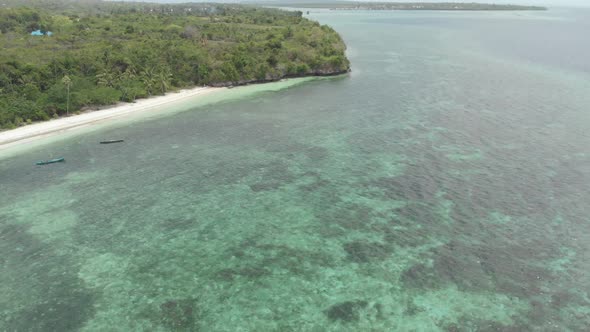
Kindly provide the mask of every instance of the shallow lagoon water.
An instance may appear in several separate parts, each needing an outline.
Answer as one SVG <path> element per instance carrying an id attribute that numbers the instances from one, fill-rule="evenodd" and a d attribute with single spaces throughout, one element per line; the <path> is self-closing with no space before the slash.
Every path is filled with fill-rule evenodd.
<path id="1" fill-rule="evenodd" d="M 312 80 L 292 86 L 276 85 L 232 89 L 235 98 L 210 100 L 172 110 L 168 114 L 85 132 L 0 159 L 0 331 L 584 331 L 590 324 L 589 224 L 590 180 L 590 82 L 587 45 L 573 42 L 584 37 L 584 12 L 561 11 L 535 14 L 354 12 L 312 11 L 312 17 L 336 28 L 346 40 L 354 70 L 349 76 L 326 80 Z M 552 38 L 560 38 L 560 49 L 552 49 L 536 36 L 547 30 L 547 21 L 552 23 Z M 32 164 L 35 160 L 64 155 L 68 162 L 40 168 Z M 126 143 L 106 146 L 95 144 L 104 138 L 123 137 Z"/>

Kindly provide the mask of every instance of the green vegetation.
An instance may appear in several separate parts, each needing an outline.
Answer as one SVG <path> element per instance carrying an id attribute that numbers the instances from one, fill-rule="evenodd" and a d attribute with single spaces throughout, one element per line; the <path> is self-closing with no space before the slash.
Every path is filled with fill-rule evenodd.
<path id="1" fill-rule="evenodd" d="M 168 5 L 140 3 L 119 3 L 96 1 L 8 1 L 0 10 L 0 128 L 10 128 L 34 121 L 44 120 L 100 105 L 107 105 L 122 101 L 131 101 L 179 88 L 200 85 L 233 85 L 276 80 L 280 78 L 313 75 L 329 75 L 346 72 L 350 65 L 344 54 L 345 45 L 339 35 L 331 28 L 303 18 L 302 13 L 237 5 L 195 4 Z M 52 36 L 31 36 L 31 31 L 52 32 Z"/>
<path id="2" fill-rule="evenodd" d="M 472 3 L 451 2 L 443 3 L 407 2 L 364 2 L 342 1 L 310 2 L 304 1 L 302 2 L 292 2 L 276 4 L 274 6 L 281 6 L 301 8 L 329 8 L 335 10 L 432 10 L 473 11 L 504 10 L 545 10 L 548 8 L 537 6 L 531 6 L 500 4 Z"/>

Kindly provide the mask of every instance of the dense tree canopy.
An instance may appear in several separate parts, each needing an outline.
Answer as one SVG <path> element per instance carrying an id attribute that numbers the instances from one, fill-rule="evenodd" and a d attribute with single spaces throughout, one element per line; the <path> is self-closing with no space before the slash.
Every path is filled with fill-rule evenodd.
<path id="1" fill-rule="evenodd" d="M 131 101 L 177 88 L 198 85 L 225 85 L 274 80 L 284 77 L 311 75 L 325 75 L 345 72 L 350 65 L 344 54 L 345 46 L 339 35 L 331 28 L 306 19 L 298 12 L 232 5 L 195 4 L 163 5 L 140 3 L 115 3 L 95 1 L 77 2 L 43 2 L 43 9 L 31 0 L 24 5 L 7 5 L 0 9 L 0 127 L 9 128 L 33 121 L 43 120 L 65 114 L 66 110 L 75 111 L 89 106 L 113 104 L 119 101 Z M 45 34 L 51 30 L 52 35 L 32 36 L 31 32 L 39 30 Z"/>

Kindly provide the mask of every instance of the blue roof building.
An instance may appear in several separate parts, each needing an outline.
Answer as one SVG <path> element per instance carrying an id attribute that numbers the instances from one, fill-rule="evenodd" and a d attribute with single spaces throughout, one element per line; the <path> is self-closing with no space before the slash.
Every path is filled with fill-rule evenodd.
<path id="1" fill-rule="evenodd" d="M 41 36 L 48 35 L 46 36 L 51 36 L 54 34 L 50 31 L 44 32 L 40 30 L 36 30 L 36 31 L 31 32 L 31 36 Z"/>

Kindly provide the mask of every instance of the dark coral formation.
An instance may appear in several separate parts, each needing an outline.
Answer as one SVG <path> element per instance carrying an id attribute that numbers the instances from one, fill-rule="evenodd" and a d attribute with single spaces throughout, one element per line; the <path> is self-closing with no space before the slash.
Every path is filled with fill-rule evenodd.
<path id="1" fill-rule="evenodd" d="M 383 260 L 390 256 L 391 252 L 387 246 L 380 243 L 375 242 L 371 242 L 353 241 L 355 242 L 346 243 L 343 247 L 347 254 L 347 259 L 354 262 L 359 263 L 365 263 L 373 261 L 378 261 Z"/>
<path id="2" fill-rule="evenodd" d="M 16 307 L 11 309 L 17 310 L 11 315 L 0 311 L 0 318 L 6 331 L 78 331 L 95 313 L 94 304 L 97 295 L 84 287 L 84 282 L 77 276 L 78 270 L 76 264 L 62 255 L 50 245 L 39 240 L 28 232 L 27 227 L 19 225 L 0 224 L 0 251 L 2 255 L 2 267 L 6 272 L 2 272 L 4 285 L 10 285 L 15 289 L 26 289 L 32 300 L 36 302 L 30 306 L 20 308 Z M 24 279 L 13 277 L 15 276 L 28 276 Z"/>
<path id="3" fill-rule="evenodd" d="M 420 234 L 413 230 L 401 229 L 395 229 L 390 226 L 388 227 L 382 227 L 381 233 L 383 234 L 383 241 L 390 246 L 407 247 L 416 247 L 422 244 L 425 240 L 426 235 Z"/>
<path id="4" fill-rule="evenodd" d="M 404 310 L 404 314 L 409 316 L 413 316 L 417 314 L 422 311 L 424 310 L 416 304 L 412 298 L 408 298 L 406 302 L 406 306 Z"/>
<path id="5" fill-rule="evenodd" d="M 197 316 L 196 309 L 196 301 L 192 299 L 181 299 L 179 300 L 170 300 L 165 302 L 160 305 L 161 319 L 162 324 L 176 331 L 181 330 L 192 331 L 196 330 L 196 320 Z"/>
<path id="6" fill-rule="evenodd" d="M 307 193 L 317 193 L 323 189 L 328 189 L 332 182 L 326 179 L 324 179 L 320 173 L 313 171 L 307 171 L 302 175 L 302 179 L 309 180 L 307 181 L 302 181 L 306 184 L 299 185 L 298 188 L 303 191 Z"/>
<path id="7" fill-rule="evenodd" d="M 272 191 L 279 188 L 283 185 L 282 184 L 278 182 L 274 182 L 269 182 L 256 183 L 249 185 L 250 189 L 254 192 Z"/>
<path id="8" fill-rule="evenodd" d="M 419 225 L 433 227 L 440 223 L 440 216 L 433 212 L 431 207 L 425 204 L 417 203 L 408 203 L 402 207 L 395 210 L 395 214 L 399 217 L 400 222 L 405 225 L 412 226 Z"/>
<path id="9" fill-rule="evenodd" d="M 218 272 L 217 275 L 222 281 L 232 281 L 239 276 L 250 279 L 255 279 L 272 274 L 269 270 L 263 267 L 255 266 L 253 267 L 233 268 L 223 269 Z"/>
<path id="10" fill-rule="evenodd" d="M 381 188 L 384 192 L 385 196 L 390 199 L 404 201 L 409 199 L 414 200 L 426 200 L 430 201 L 434 199 L 437 192 L 440 188 L 439 185 L 430 173 L 430 170 L 425 167 L 415 166 L 412 173 L 411 173 L 393 177 L 384 177 L 376 180 L 370 184 L 373 187 Z"/>
<path id="11" fill-rule="evenodd" d="M 270 275 L 275 271 L 286 271 L 291 274 L 303 277 L 312 277 L 315 271 L 317 266 L 324 267 L 330 267 L 334 265 L 334 259 L 328 255 L 320 251 L 313 251 L 295 248 L 286 245 L 264 244 L 259 244 L 254 240 L 246 240 L 238 246 L 231 248 L 228 253 L 231 256 L 240 258 L 239 262 L 234 267 L 223 269 L 217 272 L 217 277 L 222 281 L 232 281 L 237 277 L 256 279 Z M 248 264 L 242 264 L 242 262 L 248 262 Z"/>
<path id="12" fill-rule="evenodd" d="M 355 300 L 353 301 L 347 301 L 333 305 L 324 312 L 329 319 L 333 321 L 352 322 L 360 320 L 360 315 L 359 311 L 367 307 L 368 302 L 363 300 Z"/>
<path id="13" fill-rule="evenodd" d="M 442 326 L 445 331 L 450 332 L 468 332 L 472 331 L 485 332 L 514 332 L 529 331 L 531 330 L 530 326 L 522 325 L 518 324 L 512 325 L 504 325 L 495 321 L 474 319 L 472 318 L 462 317 L 459 321 L 459 323 L 455 323 L 449 324 Z"/>
<path id="14" fill-rule="evenodd" d="M 409 268 L 404 271 L 401 276 L 401 282 L 405 288 L 412 288 L 423 289 L 434 288 L 438 286 L 441 282 L 434 276 L 434 269 L 424 264 L 416 264 Z"/>

